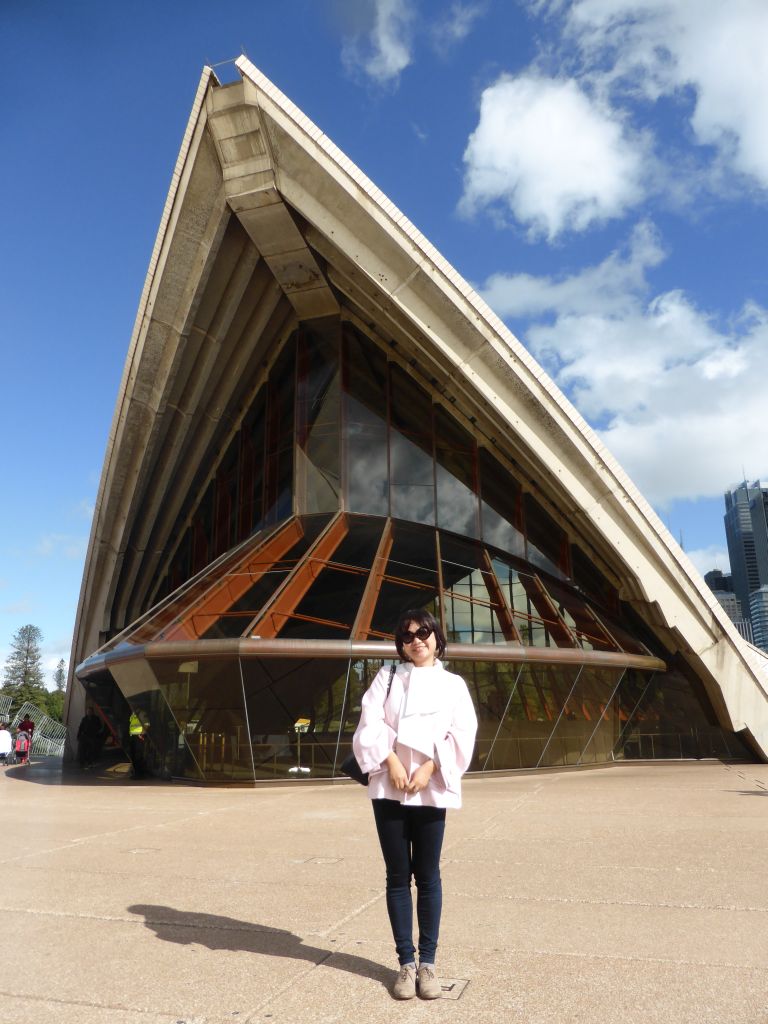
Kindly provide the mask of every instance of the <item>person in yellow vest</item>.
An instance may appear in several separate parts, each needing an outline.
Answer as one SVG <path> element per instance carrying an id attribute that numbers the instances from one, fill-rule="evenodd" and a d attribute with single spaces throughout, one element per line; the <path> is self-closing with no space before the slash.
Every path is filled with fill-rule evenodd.
<path id="1" fill-rule="evenodd" d="M 142 720 L 137 712 L 133 710 L 129 719 L 129 755 L 132 765 L 131 778 L 140 779 L 148 774 L 145 756 L 145 736 L 149 723 Z"/>

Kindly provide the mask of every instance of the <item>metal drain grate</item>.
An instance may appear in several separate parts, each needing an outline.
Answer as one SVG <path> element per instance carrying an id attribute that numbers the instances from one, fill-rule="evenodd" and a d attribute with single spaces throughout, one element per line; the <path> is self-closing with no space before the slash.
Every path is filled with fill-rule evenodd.
<path id="1" fill-rule="evenodd" d="M 464 992 L 469 982 L 468 980 L 458 979 L 452 979 L 440 978 L 442 993 L 441 998 L 446 999 L 458 1000 Z"/>

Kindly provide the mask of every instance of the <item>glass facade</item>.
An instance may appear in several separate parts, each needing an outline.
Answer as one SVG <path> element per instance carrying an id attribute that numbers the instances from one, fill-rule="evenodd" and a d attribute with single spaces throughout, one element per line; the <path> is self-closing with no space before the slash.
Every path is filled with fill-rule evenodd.
<path id="1" fill-rule="evenodd" d="M 114 684 L 146 726 L 146 763 L 158 775 L 201 781 L 237 783 L 290 778 L 292 767 L 309 767 L 308 778 L 334 778 L 350 749 L 364 691 L 384 661 L 379 658 L 311 657 L 287 654 L 282 657 L 240 657 L 236 654 L 184 660 L 154 656 L 120 663 L 83 676 L 90 698 L 99 703 L 119 738 L 128 740 L 119 718 L 127 709 L 113 706 Z M 633 669 L 528 664 L 521 662 L 450 659 L 448 667 L 465 678 L 478 713 L 479 731 L 470 772 L 591 764 L 639 758 L 735 757 L 745 755 L 738 739 L 707 720 L 682 677 L 670 672 L 660 677 Z M 311 722 L 300 743 L 293 724 L 301 717 Z"/>
<path id="2" fill-rule="evenodd" d="M 295 331 L 275 356 L 175 545 L 161 565 L 145 613 L 80 666 L 78 675 L 123 743 L 131 712 L 141 717 L 149 766 L 166 776 L 232 782 L 286 777 L 301 763 L 311 778 L 333 777 L 350 747 L 364 689 L 388 652 L 394 655 L 393 626 L 405 608 L 426 607 L 443 623 L 451 669 L 466 678 L 481 723 L 472 771 L 594 763 L 631 757 L 727 755 L 738 750 L 737 741 L 719 730 L 708 702 L 619 599 L 618 593 L 546 499 L 513 471 L 513 452 L 503 453 L 406 361 L 339 318 Z M 310 720 L 303 737 L 292 729 L 299 717 Z"/>

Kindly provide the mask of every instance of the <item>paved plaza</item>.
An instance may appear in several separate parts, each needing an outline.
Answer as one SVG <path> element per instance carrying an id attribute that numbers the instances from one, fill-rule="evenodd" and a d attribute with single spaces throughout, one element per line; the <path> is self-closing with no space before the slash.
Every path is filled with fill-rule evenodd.
<path id="1" fill-rule="evenodd" d="M 248 789 L 210 789 L 153 781 L 132 783 L 119 770 L 93 779 L 40 763 L 7 769 L 0 777 L 0 811 L 3 834 L 1 901 L 5 925 L 0 964 L 0 1019 L 17 1024 L 298 1024 L 309 1022 L 574 1022 L 765 1024 L 768 1020 L 768 766 L 760 764 L 684 763 L 625 764 L 581 771 L 553 771 L 466 780 L 464 810 L 449 813 L 444 852 L 444 914 L 438 963 L 445 989 L 441 1001 L 396 1003 L 388 994 L 395 963 L 383 895 L 383 871 L 366 796 L 355 784 L 296 784 Z"/>

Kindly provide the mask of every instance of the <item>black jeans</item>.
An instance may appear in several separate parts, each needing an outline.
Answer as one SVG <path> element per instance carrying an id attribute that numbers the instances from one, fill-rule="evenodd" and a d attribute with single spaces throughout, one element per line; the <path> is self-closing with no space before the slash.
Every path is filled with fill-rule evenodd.
<path id="1" fill-rule="evenodd" d="M 386 867 L 386 902 L 398 958 L 401 965 L 414 961 L 413 926 L 413 908 L 410 888 L 412 875 L 417 885 L 417 917 L 419 929 L 419 960 L 434 964 L 437 946 L 442 906 L 442 890 L 439 864 L 444 833 L 446 812 L 444 808 L 411 807 L 389 799 L 374 799 L 372 803 L 377 830 Z"/>

